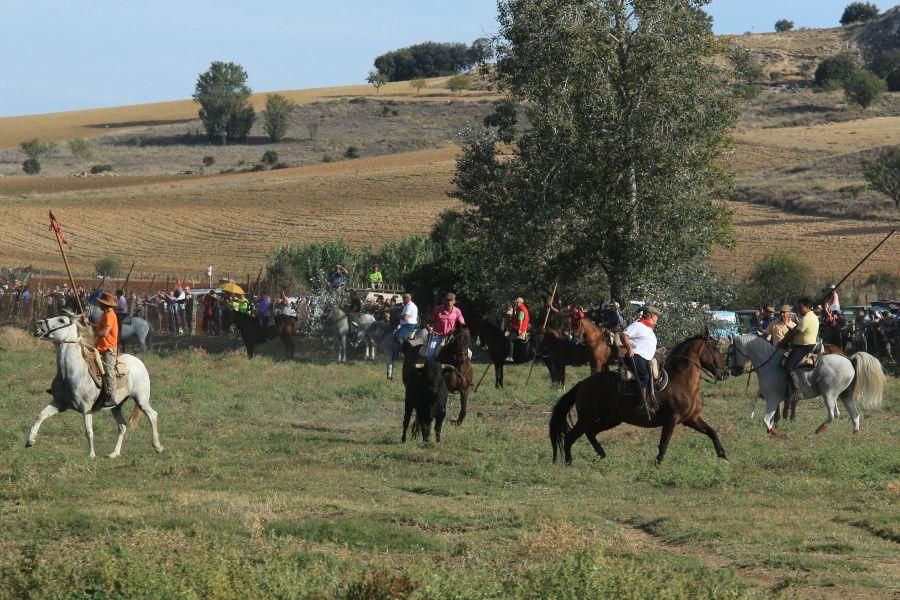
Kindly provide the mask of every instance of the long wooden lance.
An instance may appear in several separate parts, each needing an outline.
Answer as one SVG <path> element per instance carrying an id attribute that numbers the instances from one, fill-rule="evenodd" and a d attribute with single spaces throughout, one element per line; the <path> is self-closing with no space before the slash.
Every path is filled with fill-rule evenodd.
<path id="1" fill-rule="evenodd" d="M 547 309 L 541 331 L 542 335 L 546 329 L 546 328 L 553 303 L 557 290 L 558 286 L 558 282 L 559 281 L 555 282 Z M 529 384 L 530 380 L 534 366 L 537 361 L 537 355 L 533 361 L 532 361 L 526 381 L 526 386 Z"/>
<path id="2" fill-rule="evenodd" d="M 57 240 L 71 286 L 72 292 L 74 296 L 80 313 L 84 312 L 71 271 L 68 262 L 67 257 L 63 248 L 63 243 L 69 244 L 65 240 L 60 224 L 51 211 L 49 211 L 50 225 L 49 230 L 54 232 Z"/>
<path id="3" fill-rule="evenodd" d="M 135 265 L 135 262 L 132 262 L 132 264 L 127 274 L 122 288 L 123 292 L 127 292 L 127 288 L 133 269 Z"/>
<path id="4" fill-rule="evenodd" d="M 860 260 L 854 268 L 836 284 L 834 288 L 830 290 L 817 302 L 813 306 L 823 304 L 831 295 L 838 288 L 870 257 L 897 231 L 894 229 L 889 232 L 885 238 L 874 247 L 864 258 Z"/>
<path id="5" fill-rule="evenodd" d="M 149 296 L 152 295 L 153 288 L 156 276 L 155 272 L 151 279 L 147 295 Z"/>

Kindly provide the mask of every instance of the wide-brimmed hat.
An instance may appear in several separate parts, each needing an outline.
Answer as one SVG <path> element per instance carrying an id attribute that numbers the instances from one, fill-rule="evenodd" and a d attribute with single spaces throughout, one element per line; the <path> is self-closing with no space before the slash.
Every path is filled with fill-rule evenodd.
<path id="1" fill-rule="evenodd" d="M 786 304 L 781 306 L 779 312 L 788 312 L 788 313 L 792 312 L 792 306 Z"/>
<path id="2" fill-rule="evenodd" d="M 107 292 L 103 292 L 97 299 L 97 302 L 105 306 L 115 308 L 117 305 L 116 298 L 111 294 Z"/>
<path id="3" fill-rule="evenodd" d="M 445 300 L 449 300 L 447 301 L 454 300 L 455 302 L 456 298 L 455 293 L 449 292 L 445 295 Z"/>
<path id="4" fill-rule="evenodd" d="M 642 310 L 645 315 L 654 315 L 659 316 L 660 312 L 658 308 L 652 305 L 645 305 Z"/>

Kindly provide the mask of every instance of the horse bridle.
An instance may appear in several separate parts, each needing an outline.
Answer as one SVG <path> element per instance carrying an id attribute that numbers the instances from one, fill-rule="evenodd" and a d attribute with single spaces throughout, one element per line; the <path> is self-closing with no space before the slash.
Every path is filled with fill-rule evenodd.
<path id="1" fill-rule="evenodd" d="M 720 380 L 718 375 L 706 367 L 705 367 L 699 362 L 688 356 L 679 354 L 673 354 L 668 357 L 669 359 L 676 358 L 683 359 L 701 370 L 701 379 L 709 383 L 717 384 Z M 711 349 L 708 340 L 703 344 L 707 350 Z M 704 378 L 702 374 L 706 374 L 709 378 Z M 726 369 L 727 367 L 727 357 L 726 359 Z"/>
<path id="2" fill-rule="evenodd" d="M 56 343 L 81 343 L 82 339 L 80 335 L 76 340 L 62 340 L 50 339 L 49 335 L 57 331 L 76 325 L 75 316 L 72 316 L 72 321 L 65 325 L 49 329 L 37 336 L 38 339 L 47 340 Z M 46 324 L 49 319 L 36 320 L 36 323 L 44 323 Z"/>

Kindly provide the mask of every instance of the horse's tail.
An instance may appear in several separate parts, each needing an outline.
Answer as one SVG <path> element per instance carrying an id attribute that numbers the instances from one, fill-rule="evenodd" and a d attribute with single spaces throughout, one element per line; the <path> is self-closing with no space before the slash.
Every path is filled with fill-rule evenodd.
<path id="1" fill-rule="evenodd" d="M 881 365 L 877 358 L 867 352 L 858 352 L 850 358 L 854 366 L 855 376 L 852 386 L 852 400 L 865 410 L 879 409 L 882 405 L 883 393 L 886 383 L 886 378 Z"/>
<path id="2" fill-rule="evenodd" d="M 147 333 L 144 342 L 148 352 L 151 350 L 151 341 L 152 335 L 154 331 L 153 327 L 149 319 L 145 319 L 147 326 Z"/>
<path id="3" fill-rule="evenodd" d="M 133 411 L 129 418 L 126 426 L 129 430 L 136 427 L 139 423 L 142 415 L 142 412 L 138 404 L 135 402 L 134 410 Z"/>
<path id="4" fill-rule="evenodd" d="M 576 402 L 577 395 L 581 382 L 579 382 L 563 395 L 553 407 L 549 424 L 549 434 L 553 451 L 553 462 L 555 463 L 557 459 L 558 451 L 562 448 L 565 436 L 571 429 L 568 419 L 569 412 Z"/>

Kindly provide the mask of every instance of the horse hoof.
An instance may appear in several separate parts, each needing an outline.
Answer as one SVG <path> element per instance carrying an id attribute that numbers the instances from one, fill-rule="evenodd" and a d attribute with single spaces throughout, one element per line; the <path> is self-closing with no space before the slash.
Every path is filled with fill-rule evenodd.
<path id="1" fill-rule="evenodd" d="M 855 436 L 859 435 L 860 431 L 859 429 L 855 429 L 852 431 L 852 435 Z"/>
<path id="2" fill-rule="evenodd" d="M 815 430 L 815 434 L 820 434 L 827 430 L 827 425 L 823 425 L 825 424 L 821 425 Z"/>
<path id="3" fill-rule="evenodd" d="M 768 430 L 769 434 L 774 437 L 783 437 L 786 435 L 775 428 L 773 427 Z"/>
<path id="4" fill-rule="evenodd" d="M 162 453 L 164 451 L 164 447 L 161 445 L 159 446 L 154 446 L 154 450 L 158 453 Z"/>
<path id="5" fill-rule="evenodd" d="M 28 448 L 33 447 L 35 443 L 35 441 L 30 439 L 28 440 L 26 440 L 25 447 Z"/>
<path id="6" fill-rule="evenodd" d="M 107 458 L 112 459 L 118 458 L 119 454 L 114 452 L 107 455 Z"/>

